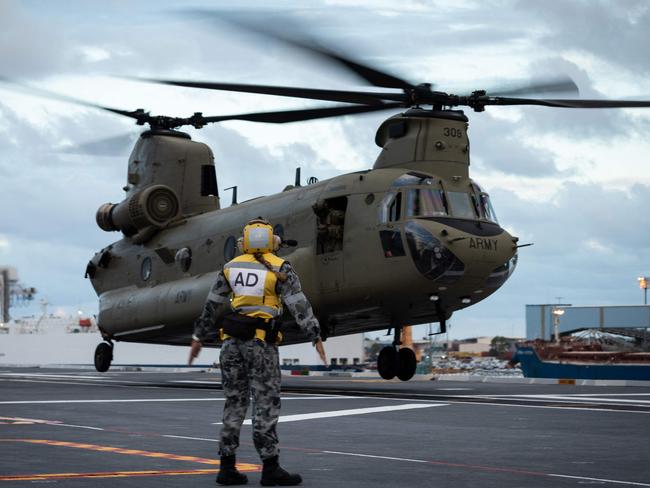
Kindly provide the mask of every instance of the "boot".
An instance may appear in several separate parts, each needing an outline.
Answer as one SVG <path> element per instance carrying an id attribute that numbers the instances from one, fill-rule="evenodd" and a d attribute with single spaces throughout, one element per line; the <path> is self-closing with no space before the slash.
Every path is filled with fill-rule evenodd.
<path id="1" fill-rule="evenodd" d="M 292 486 L 300 484 L 303 480 L 299 474 L 290 474 L 279 465 L 278 456 L 273 456 L 275 457 L 263 460 L 263 468 L 261 481 L 261 485 L 266 486 Z"/>
<path id="2" fill-rule="evenodd" d="M 229 456 L 221 456 L 220 469 L 216 479 L 216 482 L 221 485 L 239 485 L 246 484 L 248 480 L 247 476 L 239 472 L 236 467 L 236 458 L 234 454 Z"/>

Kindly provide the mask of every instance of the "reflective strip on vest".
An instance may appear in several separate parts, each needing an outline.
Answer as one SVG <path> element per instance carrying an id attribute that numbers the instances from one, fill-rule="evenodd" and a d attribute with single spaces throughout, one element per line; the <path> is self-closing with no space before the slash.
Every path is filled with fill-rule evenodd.
<path id="1" fill-rule="evenodd" d="M 271 319 L 280 316 L 282 312 L 281 301 L 276 291 L 277 277 L 262 264 L 257 261 L 252 254 L 244 254 L 233 259 L 224 266 L 224 274 L 233 292 L 231 306 L 233 310 L 246 316 L 267 319 Z M 264 259 L 271 264 L 274 270 L 279 270 L 284 260 L 270 253 L 264 254 Z"/>

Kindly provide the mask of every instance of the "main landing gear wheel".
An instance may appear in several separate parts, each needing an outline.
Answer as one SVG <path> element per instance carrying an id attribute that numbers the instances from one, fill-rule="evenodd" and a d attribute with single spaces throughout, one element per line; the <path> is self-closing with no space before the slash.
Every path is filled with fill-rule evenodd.
<path id="1" fill-rule="evenodd" d="M 386 346 L 380 351 L 377 362 L 378 372 L 382 378 L 388 380 L 392 379 L 396 376 L 398 368 L 398 354 L 396 348 L 392 346 Z"/>
<path id="2" fill-rule="evenodd" d="M 110 367 L 113 357 L 113 347 L 110 343 L 103 342 L 98 345 L 95 351 L 94 358 L 94 363 L 95 367 L 98 372 L 106 372 Z"/>
<path id="3" fill-rule="evenodd" d="M 380 352 L 377 363 L 378 371 L 382 378 L 388 380 L 392 379 L 396 376 L 403 381 L 407 381 L 411 379 L 415 373 L 417 362 L 415 354 L 411 348 L 400 348 L 399 350 L 394 346 L 386 346 Z"/>
<path id="4" fill-rule="evenodd" d="M 398 352 L 398 361 L 397 376 L 400 380 L 404 381 L 408 381 L 414 376 L 417 366 L 417 362 L 415 354 L 413 350 L 409 348 L 400 348 Z"/>

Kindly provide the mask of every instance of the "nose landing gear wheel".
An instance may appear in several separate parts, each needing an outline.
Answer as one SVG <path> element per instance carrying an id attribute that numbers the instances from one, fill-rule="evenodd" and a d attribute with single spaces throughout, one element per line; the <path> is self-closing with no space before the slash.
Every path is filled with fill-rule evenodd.
<path id="1" fill-rule="evenodd" d="M 397 375 L 398 367 L 398 353 L 395 347 L 391 346 L 386 346 L 380 351 L 377 362 L 378 372 L 382 378 L 388 380 L 393 379 Z"/>
<path id="2" fill-rule="evenodd" d="M 398 361 L 397 376 L 400 380 L 404 381 L 408 381 L 414 376 L 417 366 L 417 362 L 415 354 L 413 350 L 409 348 L 400 348 L 398 352 Z"/>
<path id="3" fill-rule="evenodd" d="M 113 357 L 113 347 L 109 343 L 103 342 L 98 345 L 95 351 L 94 358 L 94 363 L 95 367 L 98 372 L 106 372 L 110 367 Z"/>

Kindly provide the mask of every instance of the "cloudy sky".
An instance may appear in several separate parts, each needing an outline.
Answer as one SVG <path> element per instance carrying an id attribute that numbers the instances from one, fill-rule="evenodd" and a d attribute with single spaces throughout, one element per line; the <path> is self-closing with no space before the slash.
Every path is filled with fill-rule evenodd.
<path id="1" fill-rule="evenodd" d="M 562 301 L 578 305 L 643 303 L 636 277 L 650 272 L 650 110 L 566 110 L 537 107 L 492 108 L 470 115 L 471 176 L 490 192 L 501 224 L 531 246 L 521 250 L 518 269 L 508 283 L 490 299 L 453 315 L 451 336 L 524 335 L 524 304 Z M 343 52 L 414 82 L 433 82 L 439 90 L 459 92 L 501 85 L 505 81 L 560 74 L 572 76 L 583 98 L 650 98 L 650 4 L 645 1 L 416 1 L 330 1 L 308 3 L 219 2 L 219 9 L 242 8 L 271 24 L 285 18 Z M 187 116 L 197 111 L 212 115 L 315 106 L 317 102 L 156 86 L 120 79 L 115 76 L 159 77 L 349 89 L 363 88 L 365 83 L 336 67 L 318 62 L 301 52 L 235 31 L 226 25 L 177 11 L 177 2 L 65 2 L 0 0 L 0 75 L 99 104 L 124 109 L 144 108 L 160 114 Z M 121 201 L 129 149 L 139 130 L 127 120 L 100 111 L 30 97 L 0 88 L 0 263 L 17 267 L 23 284 L 36 287 L 53 309 L 96 311 L 96 296 L 82 272 L 94 252 L 119 237 L 99 230 L 93 218 L 100 203 Z M 220 188 L 239 185 L 240 199 L 276 192 L 292 181 L 294 168 L 300 164 L 304 175 L 325 179 L 342 173 L 371 167 L 379 150 L 374 144 L 374 131 L 391 112 L 276 126 L 231 121 L 189 133 L 214 149 Z M 70 153 L 70 147 L 115 136 L 101 156 Z M 37 311 L 39 307 L 13 308 L 14 315 Z M 214 7 L 211 2 L 186 2 L 197 8 Z"/>

